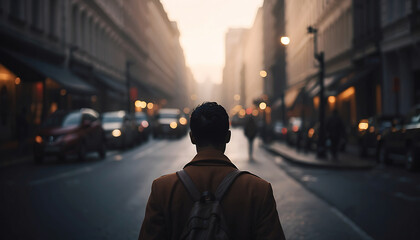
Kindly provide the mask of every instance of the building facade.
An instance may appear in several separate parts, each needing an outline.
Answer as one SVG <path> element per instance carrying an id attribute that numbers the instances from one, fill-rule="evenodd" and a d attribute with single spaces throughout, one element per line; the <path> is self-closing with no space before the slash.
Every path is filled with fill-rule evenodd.
<path id="1" fill-rule="evenodd" d="M 163 99 L 178 107 L 182 107 L 186 104 L 184 98 L 177 99 L 174 95 L 185 95 L 187 76 L 184 56 L 179 43 L 179 32 L 175 24 L 168 19 L 159 1 L 139 0 L 112 0 L 108 1 L 94 0 L 35 0 L 31 1 L 19 0 L 2 0 L 0 4 L 0 119 L 1 141 L 14 138 L 16 126 L 15 120 L 18 112 L 24 112 L 31 126 L 39 125 L 47 115 L 59 109 L 74 109 L 82 107 L 91 107 L 101 112 L 120 109 L 133 109 L 133 102 L 138 99 L 158 103 Z M 158 40 L 165 52 L 158 52 L 159 48 L 154 45 Z M 175 94 L 173 89 L 184 89 Z M 160 66 L 156 67 L 150 63 L 152 61 Z M 161 34 L 157 37 L 151 33 Z"/>
<path id="2" fill-rule="evenodd" d="M 245 91 L 243 83 L 244 79 L 244 45 L 248 30 L 241 28 L 236 29 L 229 29 L 225 37 L 225 63 L 223 71 L 223 78 L 222 87 L 223 91 L 222 96 L 222 103 L 225 108 L 229 112 L 237 105 L 245 106 Z"/>
<path id="3" fill-rule="evenodd" d="M 381 43 L 383 74 L 382 90 L 383 94 L 383 112 L 386 114 L 406 114 L 413 105 L 420 104 L 420 7 L 420 1 L 416 0 L 391 0 L 385 1 L 380 1 L 381 24 L 383 37 Z"/>
<path id="4" fill-rule="evenodd" d="M 254 22 L 247 34 L 244 45 L 244 56 L 243 60 L 244 76 L 244 81 L 243 81 L 245 92 L 245 100 L 244 102 L 246 107 L 252 106 L 255 100 L 262 97 L 266 94 L 264 91 L 265 82 L 268 75 L 264 74 L 260 74 L 262 70 L 266 72 L 264 64 L 264 49 L 263 14 L 263 9 L 259 8 L 256 15 Z"/>
<path id="5" fill-rule="evenodd" d="M 292 39 L 286 50 L 286 73 L 287 83 L 285 91 L 285 103 L 289 111 L 289 116 L 300 116 L 313 119 L 319 106 L 319 66 L 313 54 L 323 52 L 325 61 L 325 76 L 324 81 L 326 98 L 333 97 L 328 106 L 330 110 L 336 107 L 340 110 L 340 114 L 346 117 L 348 124 L 354 124 L 357 120 L 355 92 L 351 86 L 353 82 L 347 80 L 354 79 L 348 76 L 353 73 L 354 67 L 352 62 L 353 38 L 353 25 L 352 0 L 346 0 L 341 1 L 329 0 L 307 1 L 308 0 L 292 1 L 285 0 L 285 33 Z M 308 34 L 309 25 L 316 29 L 317 34 Z M 308 121 L 316 120 L 316 118 Z"/>

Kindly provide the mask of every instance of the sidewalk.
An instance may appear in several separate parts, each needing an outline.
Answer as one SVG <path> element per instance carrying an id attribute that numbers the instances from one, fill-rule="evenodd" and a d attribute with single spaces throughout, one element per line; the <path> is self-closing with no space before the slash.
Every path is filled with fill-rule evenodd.
<path id="1" fill-rule="evenodd" d="M 19 152 L 18 147 L 18 143 L 17 141 L 13 141 L 3 142 L 0 144 L 0 167 L 4 167 L 8 166 L 25 162 L 30 162 L 32 159 L 32 153 L 30 140 L 28 139 L 23 151 Z"/>
<path id="2" fill-rule="evenodd" d="M 262 146 L 269 151 L 284 158 L 286 160 L 293 163 L 306 166 L 313 167 L 325 168 L 344 169 L 368 169 L 373 167 L 377 164 L 371 159 L 362 159 L 353 153 L 343 152 L 339 152 L 339 161 L 334 161 L 330 158 L 321 159 L 316 157 L 316 153 L 313 151 L 308 151 L 306 154 L 302 149 L 299 153 L 295 148 L 289 146 L 285 143 L 277 141 L 273 141 L 272 143 L 263 145 Z"/>

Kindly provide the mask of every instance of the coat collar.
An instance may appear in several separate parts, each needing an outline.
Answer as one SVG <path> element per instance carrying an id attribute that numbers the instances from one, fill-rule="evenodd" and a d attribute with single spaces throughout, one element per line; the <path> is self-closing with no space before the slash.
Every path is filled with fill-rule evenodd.
<path id="1" fill-rule="evenodd" d="M 205 149 L 196 154 L 196 155 L 185 167 L 189 165 L 230 165 L 236 168 L 236 167 L 225 154 L 221 151 L 214 149 Z"/>

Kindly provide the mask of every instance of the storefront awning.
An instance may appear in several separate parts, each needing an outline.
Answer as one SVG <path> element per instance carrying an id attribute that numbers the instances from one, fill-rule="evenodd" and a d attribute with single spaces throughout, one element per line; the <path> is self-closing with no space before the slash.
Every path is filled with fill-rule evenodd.
<path id="1" fill-rule="evenodd" d="M 34 71 L 37 72 L 45 77 L 53 80 L 56 82 L 69 92 L 73 93 L 84 94 L 95 94 L 95 89 L 88 83 L 78 77 L 72 73 L 66 68 L 48 63 L 13 51 L 7 50 L 2 49 L 2 51 L 22 64 Z"/>
<path id="2" fill-rule="evenodd" d="M 343 71 L 341 72 L 328 77 L 325 77 L 324 80 L 324 88 L 327 89 L 338 82 L 339 81 L 350 73 L 352 72 L 348 70 L 347 71 Z M 314 97 L 318 95 L 320 90 L 319 82 L 319 78 L 315 78 L 317 79 L 313 79 L 307 86 L 305 90 L 308 94 L 309 97 Z"/>
<path id="3" fill-rule="evenodd" d="M 296 99 L 296 98 L 301 90 L 301 88 L 295 87 L 295 88 L 288 90 L 285 95 L 285 106 L 288 108 L 290 108 L 294 103 Z"/>
<path id="4" fill-rule="evenodd" d="M 107 76 L 104 74 L 99 73 L 95 73 L 96 78 L 98 79 L 109 88 L 121 94 L 126 94 L 127 90 L 125 83 Z"/>

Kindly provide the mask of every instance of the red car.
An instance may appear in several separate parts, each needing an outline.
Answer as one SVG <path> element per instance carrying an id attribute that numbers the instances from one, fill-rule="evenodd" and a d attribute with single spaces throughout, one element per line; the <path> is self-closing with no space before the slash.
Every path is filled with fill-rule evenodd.
<path id="1" fill-rule="evenodd" d="M 36 163 L 41 163 L 46 155 L 54 155 L 64 160 L 66 156 L 74 154 L 78 156 L 79 160 L 85 160 L 88 152 L 93 151 L 98 152 L 100 158 L 103 159 L 106 154 L 106 149 L 105 136 L 99 116 L 97 112 L 91 109 L 84 108 L 79 110 L 69 112 L 65 111 L 58 111 L 49 116 L 42 125 L 35 138 L 34 153 L 34 159 Z"/>

